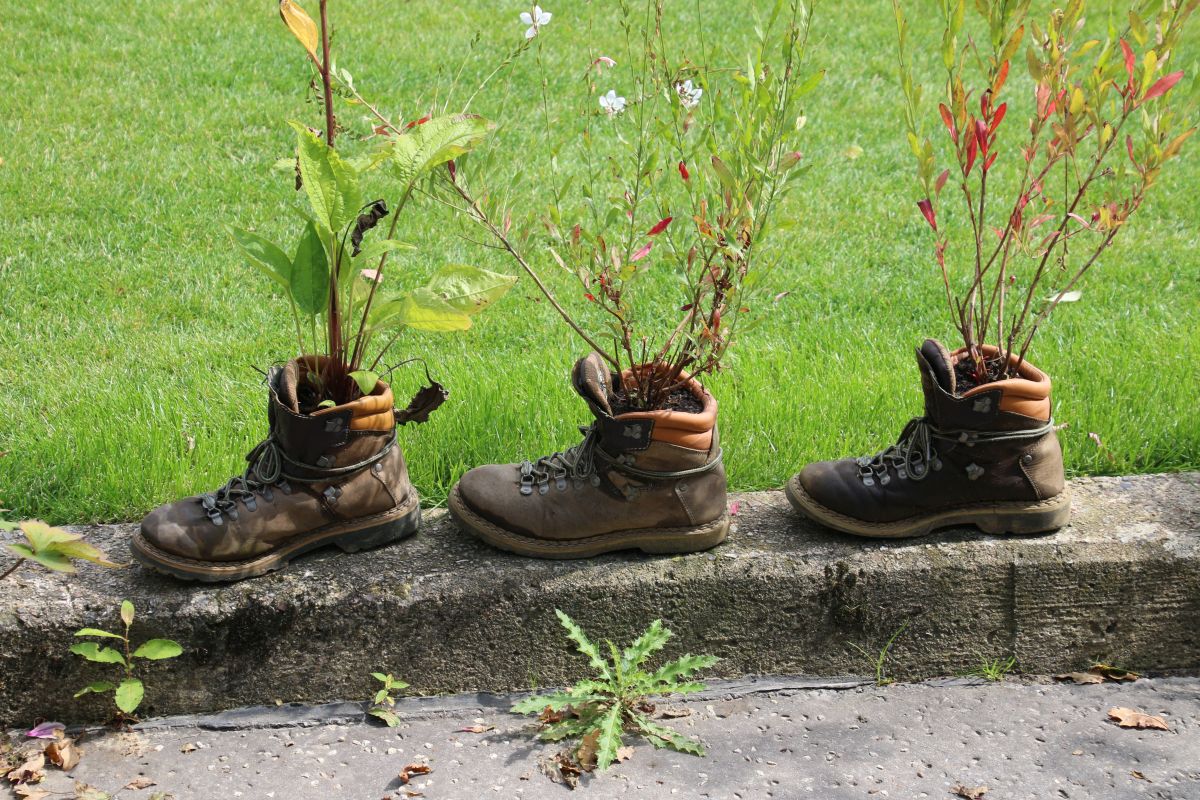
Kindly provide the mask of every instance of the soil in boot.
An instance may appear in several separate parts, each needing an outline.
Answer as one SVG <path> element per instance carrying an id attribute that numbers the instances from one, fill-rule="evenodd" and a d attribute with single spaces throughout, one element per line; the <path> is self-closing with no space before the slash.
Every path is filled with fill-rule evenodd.
<path id="1" fill-rule="evenodd" d="M 1051 419 L 1050 378 L 1027 362 L 1020 364 L 1019 377 L 959 389 L 965 372 L 957 368 L 966 359 L 965 349 L 951 353 L 936 340 L 927 340 L 917 352 L 925 399 L 925 416 L 909 421 L 896 444 L 872 457 L 810 463 L 786 485 L 787 497 L 799 512 L 833 529 L 867 537 L 918 537 L 943 526 L 974 525 L 989 533 L 1034 533 L 1054 530 L 1069 522 L 1070 509 L 1059 442 Z M 999 358 L 996 348 L 984 347 L 985 358 Z"/>
<path id="2" fill-rule="evenodd" d="M 726 507 L 726 480 L 718 438 L 716 399 L 696 381 L 690 379 L 666 411 L 623 411 L 618 381 L 623 377 L 611 372 L 600 356 L 594 353 L 576 364 L 572 376 L 573 387 L 587 402 L 596 420 L 582 429 L 584 441 L 566 451 L 519 464 L 489 465 L 469 470 L 452 490 L 448 507 L 459 526 L 499 548 L 526 556 L 550 558 L 579 558 L 634 548 L 649 553 L 682 553 L 707 549 L 723 541 L 730 525 Z"/>
<path id="3" fill-rule="evenodd" d="M 347 404 L 325 408 L 308 408 L 305 364 L 295 360 L 268 372 L 270 435 L 247 455 L 248 468 L 216 491 L 161 506 L 148 515 L 131 541 L 132 554 L 144 565 L 179 578 L 203 581 L 228 581 L 258 576 L 282 568 L 297 555 L 330 544 L 352 553 L 398 540 L 415 533 L 420 521 L 419 499 L 409 480 L 405 461 L 397 440 L 392 390 L 380 381 L 371 394 Z"/>

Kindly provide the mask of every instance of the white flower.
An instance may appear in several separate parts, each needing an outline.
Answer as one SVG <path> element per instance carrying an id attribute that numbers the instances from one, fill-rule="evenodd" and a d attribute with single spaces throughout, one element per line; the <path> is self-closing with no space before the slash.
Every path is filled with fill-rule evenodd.
<path id="1" fill-rule="evenodd" d="M 537 35 L 541 28 L 549 24 L 553 14 L 542 10 L 539 5 L 534 5 L 532 12 L 522 12 L 520 15 L 520 20 L 522 24 L 529 26 L 525 33 L 525 39 L 531 39 Z"/>
<path id="2" fill-rule="evenodd" d="M 704 90 L 700 87 L 694 87 L 691 79 L 681 83 L 676 84 L 676 90 L 684 107 L 688 109 L 695 108 L 699 103 Z"/>
<path id="3" fill-rule="evenodd" d="M 626 98 L 617 95 L 615 90 L 610 90 L 599 98 L 599 102 L 602 109 L 610 116 L 615 116 L 623 112 L 626 106 Z"/>

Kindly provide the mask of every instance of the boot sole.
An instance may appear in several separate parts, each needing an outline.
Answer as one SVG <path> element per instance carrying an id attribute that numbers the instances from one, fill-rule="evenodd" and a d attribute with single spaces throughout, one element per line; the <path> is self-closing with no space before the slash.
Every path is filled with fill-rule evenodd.
<path id="1" fill-rule="evenodd" d="M 520 534 L 499 526 L 484 518 L 471 509 L 462 498 L 459 488 L 456 484 L 448 499 L 449 511 L 458 526 L 496 548 L 522 556 L 550 559 L 580 559 L 623 550 L 637 550 L 650 554 L 683 554 L 710 549 L 724 541 L 728 533 L 730 520 L 727 514 L 712 522 L 693 527 L 631 529 L 574 540 L 547 540 Z"/>
<path id="2" fill-rule="evenodd" d="M 820 524 L 838 531 L 871 538 L 907 538 L 924 536 L 940 528 L 953 526 L 974 525 L 986 533 L 999 535 L 1045 533 L 1064 527 L 1070 521 L 1071 501 L 1067 491 L 1046 500 L 1034 502 L 999 501 L 966 505 L 893 522 L 875 523 L 854 519 L 823 506 L 806 493 L 795 475 L 786 485 L 785 493 L 795 510 Z"/>
<path id="3" fill-rule="evenodd" d="M 387 545 L 412 536 L 420 527 L 421 513 L 417 492 L 412 491 L 405 503 L 383 514 L 333 524 L 311 531 L 259 556 L 241 561 L 213 562 L 186 558 L 165 551 L 152 544 L 139 529 L 130 540 L 131 555 L 141 564 L 160 573 L 184 580 L 214 583 L 236 581 L 260 576 L 283 569 L 296 557 L 322 547 L 334 545 L 349 554 Z"/>

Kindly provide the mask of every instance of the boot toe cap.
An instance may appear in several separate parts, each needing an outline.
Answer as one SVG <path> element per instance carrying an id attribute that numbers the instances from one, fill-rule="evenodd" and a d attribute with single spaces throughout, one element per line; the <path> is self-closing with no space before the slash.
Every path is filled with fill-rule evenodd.
<path id="1" fill-rule="evenodd" d="M 832 511 L 852 517 L 858 517 L 862 500 L 860 496 L 861 484 L 854 486 L 858 479 L 858 465 L 852 458 L 843 460 L 816 462 L 804 467 L 797 477 L 799 483 L 805 494 L 817 503 Z"/>
<path id="2" fill-rule="evenodd" d="M 140 527 L 141 536 L 152 546 L 167 553 L 188 558 L 195 558 L 199 556 L 194 538 L 190 532 L 193 526 L 184 517 L 182 505 L 187 501 L 163 505 L 151 511 L 144 519 Z"/>
<path id="3" fill-rule="evenodd" d="M 536 503 L 530 503 L 528 498 L 520 493 L 519 464 L 494 464 L 477 467 L 464 474 L 457 484 L 457 491 L 463 503 L 474 513 L 492 523 L 508 530 L 530 535 L 535 527 Z"/>

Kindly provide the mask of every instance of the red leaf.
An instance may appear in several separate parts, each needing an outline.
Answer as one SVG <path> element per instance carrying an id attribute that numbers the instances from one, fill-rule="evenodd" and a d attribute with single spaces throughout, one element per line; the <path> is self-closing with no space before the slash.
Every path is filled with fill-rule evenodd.
<path id="1" fill-rule="evenodd" d="M 1120 42 L 1120 44 L 1123 51 L 1126 70 L 1128 75 L 1129 85 L 1132 85 L 1135 72 L 1135 56 L 1131 48 L 1123 38 Z"/>
<path id="2" fill-rule="evenodd" d="M 648 236 L 654 236 L 661 233 L 671 224 L 673 217 L 668 216 L 653 226 L 647 233 Z"/>
<path id="3" fill-rule="evenodd" d="M 917 203 L 919 209 L 928 223 L 935 232 L 937 231 L 936 217 L 930 200 L 926 198 Z"/>
<path id="4" fill-rule="evenodd" d="M 948 180 L 949 174 L 949 170 L 947 169 L 940 174 L 936 180 L 935 185 L 935 192 L 939 194 Z"/>
<path id="5" fill-rule="evenodd" d="M 1007 103 L 1002 103 L 997 107 L 990 124 L 989 132 L 994 133 L 1006 114 L 1007 108 Z"/>
<path id="6" fill-rule="evenodd" d="M 1162 96 L 1177 84 L 1184 75 L 1184 71 L 1177 71 L 1161 78 L 1151 86 L 1142 99 L 1143 102 Z"/>
<path id="7" fill-rule="evenodd" d="M 999 69 L 994 83 L 992 87 L 992 92 L 998 94 L 1005 83 L 1009 72 L 1009 62 L 1005 61 L 1001 65 Z"/>
<path id="8" fill-rule="evenodd" d="M 985 161 L 983 167 L 983 171 L 986 172 L 990 170 L 998 154 L 997 152 L 993 152 Z"/>
<path id="9" fill-rule="evenodd" d="M 453 159 L 447 162 L 447 166 L 450 176 L 451 180 L 454 181 L 456 177 L 456 165 Z"/>
<path id="10" fill-rule="evenodd" d="M 968 139 L 967 156 L 967 162 L 964 168 L 964 176 L 970 174 L 977 157 L 977 146 L 978 140 L 974 135 Z"/>
<path id="11" fill-rule="evenodd" d="M 678 164 L 678 169 L 681 176 L 684 181 L 689 181 L 690 176 L 684 161 L 680 161 Z"/>
<path id="12" fill-rule="evenodd" d="M 648 255 L 652 247 L 653 242 L 647 242 L 643 247 L 633 254 L 630 260 L 632 262 L 636 262 Z"/>
<path id="13" fill-rule="evenodd" d="M 975 120 L 975 135 L 978 140 L 981 152 L 986 155 L 988 151 L 988 130 L 987 123 L 982 119 Z"/>
<path id="14" fill-rule="evenodd" d="M 680 311 L 687 311 L 691 310 L 694 306 L 694 304 L 686 304 L 680 307 Z"/>
<path id="15" fill-rule="evenodd" d="M 590 293 L 585 293 L 584 298 L 591 302 L 596 302 L 596 299 L 594 295 Z"/>
<path id="16" fill-rule="evenodd" d="M 952 114 L 945 104 L 939 104 L 939 111 L 945 126 L 955 142 L 957 143 L 958 139 L 958 135 Z"/>
<path id="17" fill-rule="evenodd" d="M 1132 137 L 1127 135 L 1126 146 L 1128 156 L 1135 167 L 1139 166 L 1134 155 L 1134 147 Z"/>

